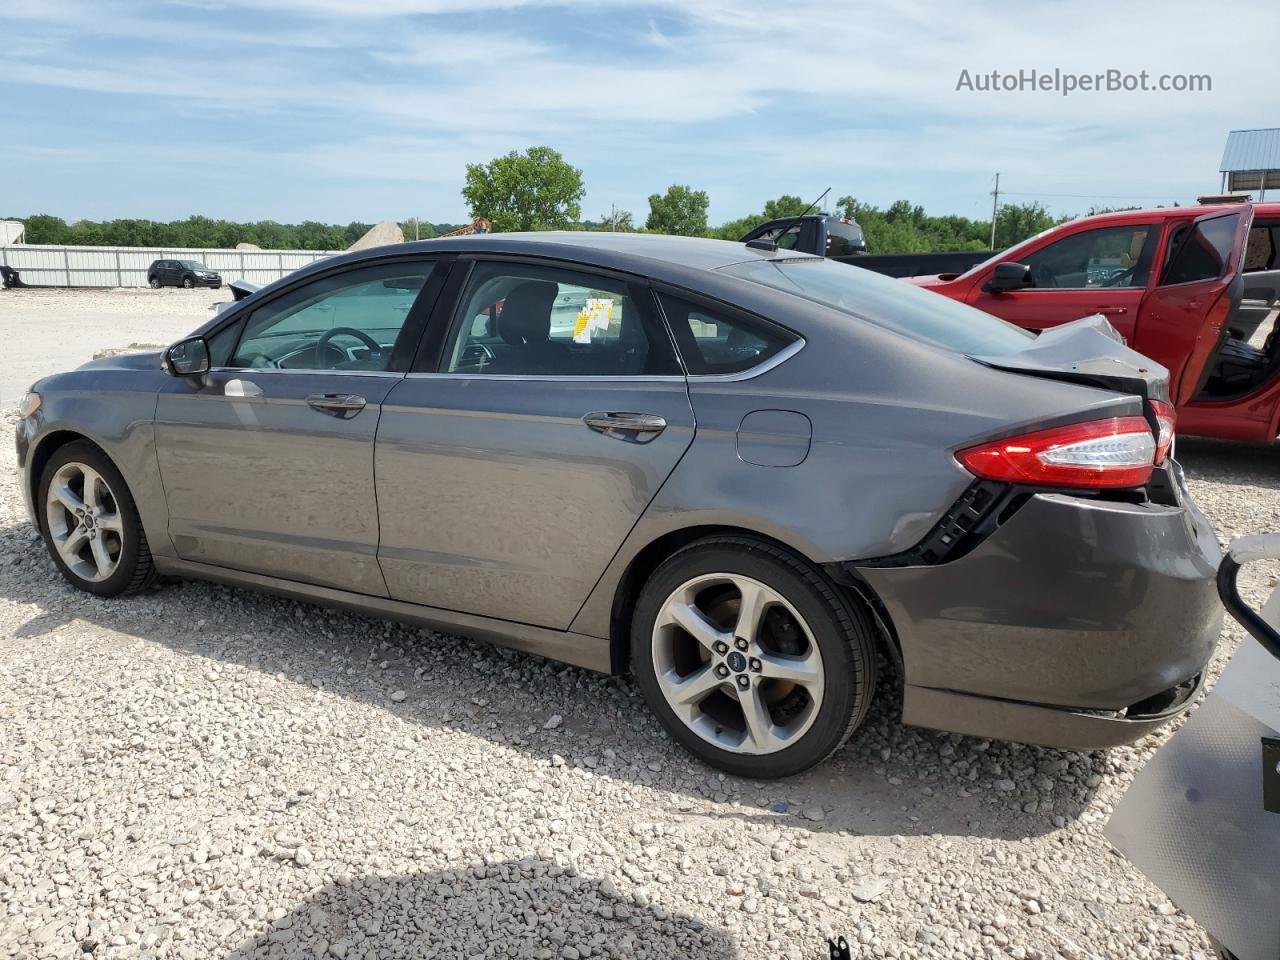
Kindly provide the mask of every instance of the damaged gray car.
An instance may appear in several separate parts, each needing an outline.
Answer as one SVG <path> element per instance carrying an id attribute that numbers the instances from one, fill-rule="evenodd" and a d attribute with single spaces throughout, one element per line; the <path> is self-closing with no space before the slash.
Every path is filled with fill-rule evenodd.
<path id="1" fill-rule="evenodd" d="M 25 400 L 16 436 L 24 494 L 56 566 L 75 587 L 106 597 L 142 589 L 160 575 L 204 578 L 477 636 L 599 671 L 632 672 L 658 720 L 691 752 L 722 770 L 753 777 L 789 776 L 830 756 L 864 720 L 885 664 L 901 679 L 905 723 L 1078 749 L 1134 740 L 1183 710 L 1198 692 L 1222 619 L 1212 579 L 1221 554 L 1171 455 L 1174 421 L 1164 369 L 1127 349 L 1099 316 L 1034 336 L 982 312 L 884 277 L 788 251 L 653 235 L 573 233 L 461 237 L 375 249 L 320 262 L 248 295 L 162 354 L 111 357 L 38 382 Z"/>

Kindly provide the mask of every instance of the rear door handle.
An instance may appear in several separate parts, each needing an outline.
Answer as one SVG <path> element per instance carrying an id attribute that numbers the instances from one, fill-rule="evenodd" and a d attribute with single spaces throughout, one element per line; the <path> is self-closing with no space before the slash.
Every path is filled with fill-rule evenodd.
<path id="1" fill-rule="evenodd" d="M 315 394 L 307 397 L 306 401 L 309 406 L 321 412 L 344 419 L 353 417 L 365 408 L 367 401 L 363 397 L 351 394 Z"/>
<path id="2" fill-rule="evenodd" d="M 613 438 L 638 442 L 646 442 L 658 436 L 667 426 L 666 420 L 661 416 L 653 414 L 626 412 L 593 412 L 584 416 L 583 421 L 590 428 Z"/>

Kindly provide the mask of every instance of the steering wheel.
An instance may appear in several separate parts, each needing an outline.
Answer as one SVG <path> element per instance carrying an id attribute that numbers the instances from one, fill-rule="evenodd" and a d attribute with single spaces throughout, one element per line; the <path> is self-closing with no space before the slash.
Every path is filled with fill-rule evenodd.
<path id="1" fill-rule="evenodd" d="M 1137 264 L 1134 265 L 1112 276 L 1102 283 L 1101 286 L 1106 287 L 1113 287 L 1120 286 L 1124 281 L 1126 286 L 1128 281 L 1133 277 Z"/>
<path id="2" fill-rule="evenodd" d="M 327 331 L 316 343 L 314 357 L 314 362 L 317 368 L 321 368 L 323 351 L 329 347 L 332 340 L 341 335 L 349 335 L 358 340 L 370 350 L 372 354 L 382 354 L 383 346 L 366 333 L 357 329 L 348 327 L 336 327 Z"/>

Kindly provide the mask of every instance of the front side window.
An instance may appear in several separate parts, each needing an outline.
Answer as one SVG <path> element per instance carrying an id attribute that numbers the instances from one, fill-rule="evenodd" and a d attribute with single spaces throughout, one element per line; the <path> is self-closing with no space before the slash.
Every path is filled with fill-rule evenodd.
<path id="1" fill-rule="evenodd" d="M 252 312 L 228 366 L 232 367 L 333 370 L 387 370 L 395 343 L 433 265 L 429 260 L 360 268 L 318 279 L 273 300 Z"/>
<path id="2" fill-rule="evenodd" d="M 1030 267 L 1033 286 L 1038 289 L 1083 289 L 1099 287 L 1146 287 L 1149 273 L 1149 260 L 1142 255 L 1152 228 L 1149 224 L 1131 226 L 1099 228 L 1070 235 L 1024 257 L 1019 261 Z"/>
<path id="3" fill-rule="evenodd" d="M 493 375 L 553 376 L 606 376 L 670 375 L 679 373 L 668 343 L 634 302 L 626 281 L 552 267 L 496 262 L 477 264 L 464 291 L 442 361 L 442 372 Z"/>
<path id="4" fill-rule="evenodd" d="M 798 338 L 790 332 L 747 317 L 729 315 L 722 310 L 709 308 L 678 296 L 662 292 L 659 299 L 685 364 L 686 371 L 691 375 L 731 374 L 746 371 L 765 362 Z"/>
<path id="5" fill-rule="evenodd" d="M 1184 226 L 1174 233 L 1171 242 L 1171 249 L 1162 281 L 1162 286 L 1217 279 L 1225 273 L 1233 249 L 1239 214 L 1230 214 Z"/>

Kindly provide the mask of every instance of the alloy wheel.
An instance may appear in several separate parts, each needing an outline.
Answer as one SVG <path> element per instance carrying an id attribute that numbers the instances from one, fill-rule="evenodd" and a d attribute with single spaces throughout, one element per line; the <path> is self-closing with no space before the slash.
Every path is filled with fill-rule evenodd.
<path id="1" fill-rule="evenodd" d="M 677 717 L 699 737 L 722 749 L 736 753 L 755 755 L 775 753 L 798 741 L 809 730 L 821 706 L 825 682 L 822 658 L 811 629 L 792 604 L 774 589 L 757 580 L 737 574 L 720 573 L 698 576 L 677 587 L 662 605 L 655 622 L 651 648 L 659 688 Z"/>
<path id="2" fill-rule="evenodd" d="M 119 567 L 123 545 L 123 523 L 115 496 L 100 473 L 84 463 L 69 462 L 60 467 L 49 484 L 45 508 L 45 518 L 52 543 L 69 570 L 84 581 L 99 582 L 108 579 Z"/>

